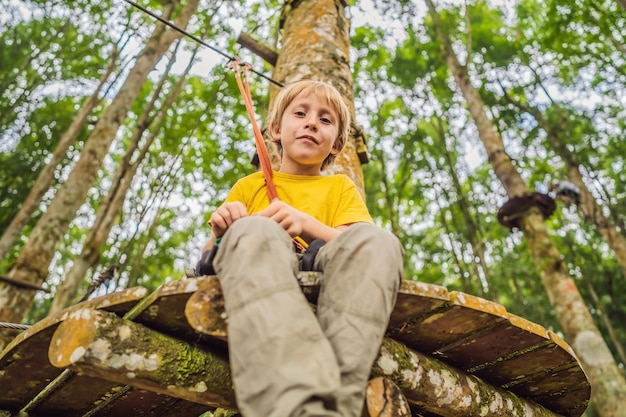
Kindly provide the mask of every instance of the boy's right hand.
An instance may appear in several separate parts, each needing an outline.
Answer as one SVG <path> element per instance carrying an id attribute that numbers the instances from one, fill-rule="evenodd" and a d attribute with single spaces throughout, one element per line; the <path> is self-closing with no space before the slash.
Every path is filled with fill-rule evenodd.
<path id="1" fill-rule="evenodd" d="M 232 224 L 232 223 L 241 218 L 249 216 L 246 207 L 240 202 L 227 202 L 218 208 L 210 217 L 209 223 L 213 231 L 213 234 L 216 238 L 221 237 Z"/>

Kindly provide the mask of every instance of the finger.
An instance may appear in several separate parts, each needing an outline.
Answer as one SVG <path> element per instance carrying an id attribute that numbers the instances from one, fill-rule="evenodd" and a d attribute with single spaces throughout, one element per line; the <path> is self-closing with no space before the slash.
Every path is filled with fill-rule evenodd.
<path id="1" fill-rule="evenodd" d="M 244 217 L 248 215 L 246 208 L 242 203 L 238 202 L 231 203 L 227 203 L 224 207 L 228 213 L 229 219 L 232 222 L 240 218 Z"/>
<path id="2" fill-rule="evenodd" d="M 256 215 L 271 218 L 276 212 L 276 208 L 271 205 L 256 213 L 254 214 Z"/>
<path id="3" fill-rule="evenodd" d="M 215 213 L 211 216 L 209 223 L 214 235 L 217 237 L 221 236 L 227 228 L 226 224 L 224 220 L 219 214 Z"/>

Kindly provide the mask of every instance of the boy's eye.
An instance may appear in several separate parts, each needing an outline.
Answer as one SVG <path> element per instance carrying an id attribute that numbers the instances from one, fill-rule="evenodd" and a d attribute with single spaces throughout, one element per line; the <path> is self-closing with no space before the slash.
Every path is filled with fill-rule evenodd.
<path id="1" fill-rule="evenodd" d="M 305 116 L 305 112 L 303 111 L 298 111 L 300 110 L 294 112 L 294 114 L 298 116 Z"/>
<path id="2" fill-rule="evenodd" d="M 333 121 L 329 118 L 327 117 L 323 117 L 319 119 L 322 121 L 320 122 L 327 124 L 331 124 L 332 122 Z"/>

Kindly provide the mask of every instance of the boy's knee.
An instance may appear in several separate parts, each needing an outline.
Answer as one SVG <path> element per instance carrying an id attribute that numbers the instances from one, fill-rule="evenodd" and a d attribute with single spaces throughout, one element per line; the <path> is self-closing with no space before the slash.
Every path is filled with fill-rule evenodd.
<path id="1" fill-rule="evenodd" d="M 231 225 L 224 236 L 229 235 L 265 235 L 273 231 L 282 229 L 276 222 L 266 217 L 256 216 L 248 216 L 237 220 Z"/>
<path id="2" fill-rule="evenodd" d="M 403 250 L 400 242 L 397 237 L 388 231 L 375 225 L 367 223 L 360 223 L 350 226 L 349 230 L 350 232 L 350 240 L 352 240 L 360 247 L 368 251 L 372 251 L 377 256 L 384 256 L 391 257 L 400 261 L 403 256 Z"/>
<path id="3" fill-rule="evenodd" d="M 360 260 L 366 263 L 371 262 L 386 269 L 387 274 L 382 274 L 376 278 L 378 279 L 391 282 L 395 285 L 399 285 L 402 281 L 403 277 L 403 261 L 404 251 L 400 241 L 395 235 L 388 231 L 375 225 L 367 223 L 352 225 L 350 228 L 354 227 L 354 237 L 356 246 L 361 252 Z"/>

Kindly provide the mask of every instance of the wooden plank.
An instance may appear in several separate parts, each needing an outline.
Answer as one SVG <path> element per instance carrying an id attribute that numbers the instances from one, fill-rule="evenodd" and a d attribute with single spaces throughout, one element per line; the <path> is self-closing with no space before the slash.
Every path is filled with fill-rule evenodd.
<path id="1" fill-rule="evenodd" d="M 569 354 L 570 360 L 560 366 L 551 367 L 547 363 L 545 368 L 524 378 L 516 379 L 504 387 L 520 395 L 546 405 L 565 416 L 574 417 L 581 415 L 588 405 L 591 393 L 591 386 L 583 369 L 572 348 L 559 336 L 551 331 L 547 331 L 546 335 L 555 345 L 554 349 L 560 351 L 561 355 Z"/>
<path id="2" fill-rule="evenodd" d="M 459 369 L 470 370 L 485 367 L 489 364 L 497 365 L 502 358 L 509 357 L 520 351 L 524 351 L 549 339 L 548 333 L 543 327 L 517 316 L 507 313 L 506 320 L 500 322 L 495 326 L 482 331 L 473 333 L 455 343 L 439 348 L 434 356 L 446 361 Z"/>
<path id="3" fill-rule="evenodd" d="M 575 359 L 570 354 L 548 339 L 543 343 L 535 345 L 528 349 L 518 351 L 508 357 L 504 357 L 495 362 L 482 365 L 476 368 L 470 369 L 470 372 L 478 376 L 493 382 L 494 384 L 511 388 L 515 386 L 516 381 L 524 381 L 538 374 L 544 374 L 551 370 L 578 365 Z"/>
<path id="4" fill-rule="evenodd" d="M 19 410 L 25 405 L 63 371 L 52 366 L 48 359 L 48 347 L 50 339 L 59 324 L 77 309 L 86 307 L 99 308 L 117 314 L 122 314 L 127 311 L 147 294 L 147 290 L 142 287 L 135 287 L 81 303 L 59 312 L 38 322 L 11 341 L 0 355 L 0 384 L 3 388 L 0 392 L 0 409 Z M 61 408 L 54 404 L 54 399 L 50 397 L 50 415 Z M 96 393 L 100 388 L 93 380 L 82 386 L 91 386 Z"/>
<path id="5" fill-rule="evenodd" d="M 449 293 L 450 300 L 437 309 L 429 311 L 428 314 L 407 320 L 405 325 L 399 328 L 392 329 L 388 332 L 390 337 L 401 341 L 411 348 L 417 349 L 424 353 L 431 354 L 439 351 L 449 345 L 455 344 L 475 333 L 486 331 L 500 325 L 507 317 L 506 309 L 501 305 L 473 296 L 457 292 Z"/>
<path id="6" fill-rule="evenodd" d="M 445 287 L 433 284 L 428 284 L 415 281 L 410 281 L 404 280 L 398 293 L 396 304 L 390 318 L 389 329 L 398 329 L 395 331 L 403 331 L 404 327 L 410 322 L 415 321 L 427 314 L 441 307 L 450 301 L 450 295 Z"/>
<path id="7" fill-rule="evenodd" d="M 542 395 L 537 395 L 533 398 L 536 402 L 549 403 L 553 409 L 561 415 L 568 417 L 577 417 L 582 415 L 585 411 L 589 403 L 589 399 L 591 389 L 588 383 L 584 382 L 579 384 L 578 386 L 571 386 L 559 392 L 547 392 Z"/>

